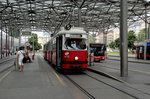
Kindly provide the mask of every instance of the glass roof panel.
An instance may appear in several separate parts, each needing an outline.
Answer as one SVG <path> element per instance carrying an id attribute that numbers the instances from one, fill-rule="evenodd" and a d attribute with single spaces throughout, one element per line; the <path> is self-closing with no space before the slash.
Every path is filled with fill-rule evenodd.
<path id="1" fill-rule="evenodd" d="M 78 0 L 75 2 L 72 0 L 8 0 L 10 2 L 6 2 L 7 0 L 0 0 L 0 12 L 2 12 L 3 20 L 7 19 L 8 24 L 14 26 L 14 24 L 22 24 L 21 27 L 26 29 L 28 25 L 29 28 L 33 25 L 40 29 L 40 28 L 45 27 L 52 27 L 50 26 L 56 27 L 52 29 L 54 29 L 59 26 L 63 26 L 71 22 L 72 25 L 77 26 L 78 26 L 78 12 L 81 7 L 81 20 L 82 24 L 87 24 L 82 26 L 85 28 L 93 28 L 101 27 L 102 25 L 106 26 L 110 26 L 110 22 L 115 22 L 112 24 L 114 24 L 120 21 L 120 0 L 85 0 L 85 2 L 82 2 L 82 0 Z M 147 5 L 147 13 L 148 19 L 150 16 L 150 8 L 149 4 L 150 0 L 128 0 L 128 7 L 129 13 L 128 11 L 129 20 L 140 20 L 139 16 L 140 17 L 145 18 L 145 5 Z M 87 23 L 90 21 L 92 24 Z M 94 24 L 96 24 L 96 27 L 94 27 Z M 34 22 L 30 20 L 35 20 Z M 45 29 L 49 29 L 51 28 L 47 28 Z M 20 27 L 19 25 L 16 26 Z M 16 16 L 18 17 L 13 17 Z"/>

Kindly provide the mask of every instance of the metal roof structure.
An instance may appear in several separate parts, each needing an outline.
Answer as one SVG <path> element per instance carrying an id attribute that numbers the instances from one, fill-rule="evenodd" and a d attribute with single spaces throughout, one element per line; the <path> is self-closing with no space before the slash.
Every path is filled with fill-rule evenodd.
<path id="1" fill-rule="evenodd" d="M 74 26 L 79 26 L 83 27 L 88 31 L 102 31 L 108 28 L 115 27 L 119 27 L 120 19 L 120 0 L 0 0 L 0 25 L 1 29 L 7 29 L 8 31 L 12 30 L 12 29 L 17 31 L 17 29 L 26 30 L 38 30 L 49 31 L 53 33 L 61 27 L 67 25 L 65 24 L 70 24 Z M 150 15 L 150 0 L 128 0 L 128 22 L 131 23 L 142 19 L 146 22 L 148 21 L 146 20 Z"/>

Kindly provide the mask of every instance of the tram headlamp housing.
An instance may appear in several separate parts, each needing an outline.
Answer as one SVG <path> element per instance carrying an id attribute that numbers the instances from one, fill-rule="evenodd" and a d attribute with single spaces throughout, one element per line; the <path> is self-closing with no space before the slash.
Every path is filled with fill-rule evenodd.
<path id="1" fill-rule="evenodd" d="M 79 59 L 76 55 L 74 59 L 77 60 Z"/>

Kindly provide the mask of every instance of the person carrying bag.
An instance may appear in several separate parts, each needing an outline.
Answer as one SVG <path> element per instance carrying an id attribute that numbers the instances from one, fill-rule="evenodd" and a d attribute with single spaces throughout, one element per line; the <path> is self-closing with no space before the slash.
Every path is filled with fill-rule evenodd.
<path id="1" fill-rule="evenodd" d="M 18 68 L 20 72 L 22 72 L 24 68 L 23 59 L 25 58 L 24 55 L 24 47 L 22 45 L 19 49 L 19 52 L 18 50 L 16 58 L 18 63 Z"/>

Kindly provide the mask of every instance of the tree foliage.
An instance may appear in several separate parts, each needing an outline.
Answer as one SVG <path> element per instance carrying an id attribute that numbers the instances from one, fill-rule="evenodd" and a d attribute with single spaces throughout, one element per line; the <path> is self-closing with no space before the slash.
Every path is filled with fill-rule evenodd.
<path id="1" fill-rule="evenodd" d="M 95 43 L 96 39 L 92 36 L 89 35 L 88 38 L 89 43 Z"/>
<path id="2" fill-rule="evenodd" d="M 113 49 L 118 48 L 119 48 L 120 44 L 120 38 L 115 39 L 117 40 L 111 42 L 108 46 Z"/>
<path id="3" fill-rule="evenodd" d="M 137 39 L 134 31 L 132 30 L 131 29 L 128 33 L 128 48 L 132 49 L 133 47 L 134 49 L 134 43 Z M 120 38 L 117 38 L 117 39 L 109 44 L 109 47 L 115 49 L 115 48 L 119 48 L 120 44 Z"/>
<path id="4" fill-rule="evenodd" d="M 113 49 L 117 48 L 116 47 L 116 44 L 113 40 L 108 46 Z"/>
<path id="5" fill-rule="evenodd" d="M 144 41 L 147 36 L 146 31 L 146 29 L 144 27 L 143 30 L 142 28 L 138 34 L 137 39 L 138 42 L 140 42 Z"/>
<path id="6" fill-rule="evenodd" d="M 38 38 L 37 34 L 32 33 L 32 35 L 28 40 L 28 41 L 32 46 L 34 41 L 34 49 L 37 50 L 41 49 L 42 48 L 41 44 L 38 43 Z"/>
<path id="7" fill-rule="evenodd" d="M 137 41 L 137 38 L 134 31 L 132 30 L 131 29 L 128 33 L 128 47 L 129 49 L 133 49 L 134 47 L 134 42 Z"/>
<path id="8" fill-rule="evenodd" d="M 117 38 L 115 41 L 115 47 L 118 48 L 119 48 L 120 44 L 120 38 Z"/>

